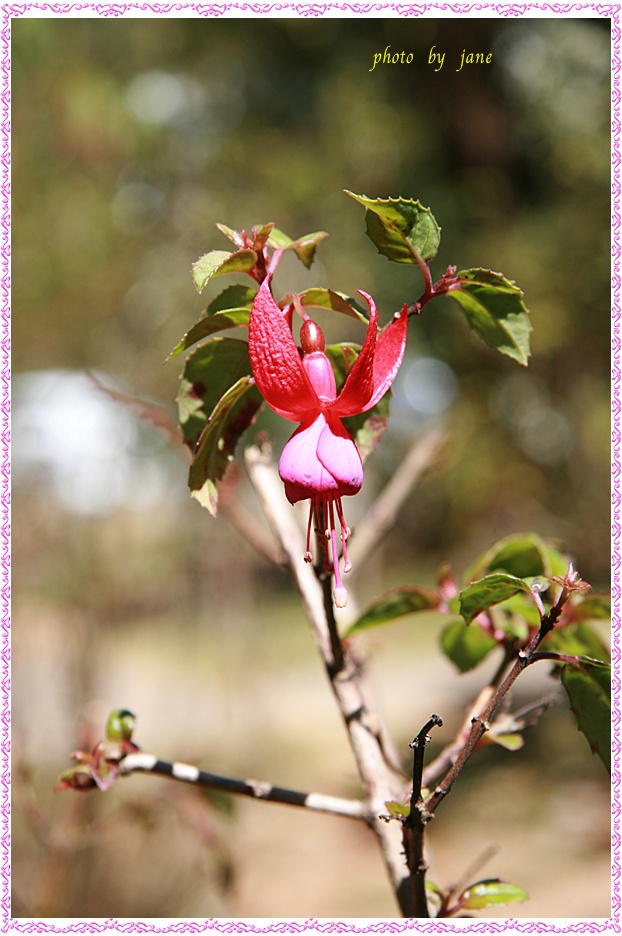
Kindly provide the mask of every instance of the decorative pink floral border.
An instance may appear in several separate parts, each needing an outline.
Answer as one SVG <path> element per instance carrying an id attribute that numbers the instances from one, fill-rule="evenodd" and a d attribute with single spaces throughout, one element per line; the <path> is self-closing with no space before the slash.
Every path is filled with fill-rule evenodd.
<path id="1" fill-rule="evenodd" d="M 0 856 L 0 932 L 5 933 L 255 933 L 395 933 L 412 930 L 422 933 L 621 933 L 621 786 L 620 755 L 621 749 L 620 664 L 622 556 L 620 546 L 622 531 L 620 512 L 621 448 L 621 250 L 621 40 L 622 4 L 597 3 L 393 3 L 387 2 L 297 3 L 277 2 L 255 3 L 80 3 L 40 2 L 1 5 L 1 119 L 0 126 L 2 271 L 1 276 L 1 451 L 0 474 L 2 513 L 0 526 L 2 579 L 1 648 L 0 806 L 1 825 Z M 612 408 L 612 596 L 613 600 L 612 695 L 613 752 L 612 787 L 612 913 L 610 919 L 573 921 L 564 926 L 553 920 L 478 920 L 463 926 L 453 922 L 412 920 L 380 920 L 367 925 L 345 920 L 283 920 L 263 926 L 245 920 L 179 920 L 151 922 L 133 920 L 48 921 L 11 918 L 10 896 L 10 440 L 10 104 L 11 100 L 10 61 L 11 19 L 29 16 L 79 15 L 87 11 L 100 17 L 189 14 L 192 10 L 199 17 L 274 15 L 286 10 L 302 17 L 319 17 L 336 11 L 347 15 L 377 15 L 389 10 L 401 17 L 420 17 L 440 12 L 460 16 L 480 11 L 501 17 L 587 15 L 611 19 L 612 33 Z"/>

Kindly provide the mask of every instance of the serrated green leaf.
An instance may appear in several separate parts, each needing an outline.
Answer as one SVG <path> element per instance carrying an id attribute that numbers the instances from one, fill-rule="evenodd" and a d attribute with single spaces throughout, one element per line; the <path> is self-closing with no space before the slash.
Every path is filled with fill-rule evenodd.
<path id="1" fill-rule="evenodd" d="M 200 320 L 182 339 L 165 360 L 167 361 L 193 345 L 217 332 L 231 328 L 247 326 L 250 318 L 250 309 L 235 309 L 216 313 Z"/>
<path id="2" fill-rule="evenodd" d="M 527 309 L 523 301 L 522 292 L 514 283 L 508 280 L 501 274 L 483 269 L 461 270 L 457 275 L 460 280 L 460 288 L 451 290 L 448 294 L 460 305 L 470 325 L 482 339 L 492 347 L 523 365 L 527 365 L 530 352 L 530 334 L 532 330 Z"/>
<path id="3" fill-rule="evenodd" d="M 263 400 L 251 376 L 243 376 L 219 400 L 209 418 L 199 440 L 189 473 L 188 482 L 192 495 L 215 516 L 217 511 L 218 499 L 217 483 L 222 477 L 234 454 L 235 448 L 241 435 L 251 423 Z"/>
<path id="4" fill-rule="evenodd" d="M 200 294 L 209 281 L 216 276 L 232 273 L 249 272 L 257 261 L 257 254 L 253 250 L 243 249 L 232 253 L 221 251 L 211 251 L 192 264 L 192 274 L 195 287 Z"/>
<path id="5" fill-rule="evenodd" d="M 251 368 L 247 343 L 224 337 L 215 337 L 207 341 L 188 356 L 182 373 L 177 401 L 179 421 L 185 441 L 193 452 L 210 415 L 218 402 L 231 386 L 243 376 L 251 376 Z"/>
<path id="6" fill-rule="evenodd" d="M 468 628 L 462 620 L 457 620 L 449 623 L 443 630 L 440 639 L 441 648 L 445 654 L 456 666 L 463 673 L 469 671 L 477 665 L 498 645 L 496 641 L 491 635 L 486 633 L 477 625 Z"/>
<path id="7" fill-rule="evenodd" d="M 505 537 L 496 543 L 481 556 L 467 572 L 465 577 L 468 582 L 482 577 L 488 572 L 503 571 L 523 579 L 543 575 L 547 578 L 556 575 L 563 577 L 568 569 L 568 559 L 561 552 L 535 534 L 529 533 Z"/>
<path id="8" fill-rule="evenodd" d="M 334 310 L 358 319 L 366 325 L 368 324 L 368 320 L 362 312 L 360 308 L 354 300 L 344 294 L 325 288 L 310 288 L 300 294 L 300 299 L 303 306 Z"/>
<path id="9" fill-rule="evenodd" d="M 460 613 L 468 624 L 483 611 L 509 598 L 520 591 L 529 593 L 530 589 L 525 581 L 515 576 L 500 572 L 494 572 L 466 586 L 459 594 L 460 606 Z"/>
<path id="10" fill-rule="evenodd" d="M 348 630 L 346 637 L 362 630 L 385 624 L 397 618 L 413 613 L 437 608 L 438 602 L 435 594 L 424 589 L 413 586 L 402 586 L 388 592 L 368 608 Z"/>
<path id="11" fill-rule="evenodd" d="M 410 805 L 398 802 L 399 801 L 386 801 L 385 806 L 390 815 L 402 818 L 407 818 L 410 814 Z"/>
<path id="12" fill-rule="evenodd" d="M 561 679 L 568 696 L 571 709 L 576 719 L 579 728 L 586 738 L 592 751 L 598 755 L 607 769 L 611 771 L 611 670 L 609 665 L 601 665 L 584 662 L 579 666 L 567 665 L 562 667 Z"/>
<path id="13" fill-rule="evenodd" d="M 342 420 L 345 427 L 356 443 L 363 462 L 375 449 L 379 440 L 384 432 L 388 422 L 392 392 L 390 388 L 377 404 L 367 412 L 348 417 Z M 340 390 L 360 351 L 360 346 L 350 343 L 340 343 L 327 346 L 325 352 L 329 358 L 335 374 L 337 389 Z"/>
<path id="14" fill-rule="evenodd" d="M 458 902 L 461 909 L 482 909 L 488 906 L 518 902 L 528 899 L 528 894 L 524 889 L 516 885 L 506 883 L 496 879 L 490 879 L 481 881 L 469 886 L 462 894 Z"/>
<path id="15" fill-rule="evenodd" d="M 419 201 L 405 198 L 371 199 L 345 190 L 347 194 L 365 207 L 366 232 L 380 253 L 392 261 L 404 263 L 418 263 L 415 254 L 422 260 L 429 261 L 435 257 L 440 244 L 440 229 L 430 209 L 423 207 Z"/>

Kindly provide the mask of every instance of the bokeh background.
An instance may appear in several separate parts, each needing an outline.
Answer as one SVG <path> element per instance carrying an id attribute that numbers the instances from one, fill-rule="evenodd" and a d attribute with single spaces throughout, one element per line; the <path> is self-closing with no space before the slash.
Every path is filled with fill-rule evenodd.
<path id="1" fill-rule="evenodd" d="M 352 573 L 352 606 L 362 607 L 394 584 L 431 584 L 441 561 L 461 572 L 501 535 L 528 530 L 560 540 L 594 588 L 609 589 L 610 239 L 610 22 L 606 19 L 284 19 L 14 19 L 12 25 L 13 661 L 13 915 L 33 917 L 383 917 L 397 913 L 372 837 L 355 823 L 273 805 L 211 797 L 162 779 L 136 775 L 103 794 L 51 793 L 72 749 L 99 741 L 108 710 L 126 706 L 138 715 L 137 743 L 161 757 L 195 762 L 214 772 L 335 794 L 357 795 L 356 775 L 342 727 L 287 577 L 255 553 L 223 517 L 214 520 L 186 493 L 186 464 L 166 434 L 96 388 L 87 371 L 120 391 L 155 402 L 174 417 L 180 362 L 161 363 L 206 303 L 193 289 L 189 264 L 210 249 L 228 247 L 215 222 L 239 229 L 271 221 L 294 237 L 317 229 L 330 232 L 310 273 L 288 256 L 279 268 L 279 290 L 325 285 L 351 294 L 358 287 L 374 294 L 384 319 L 422 292 L 417 271 L 385 261 L 364 235 L 363 210 L 341 192 L 414 197 L 431 207 L 444 232 L 434 274 L 450 263 L 498 269 L 522 287 L 535 330 L 528 370 L 488 349 L 469 329 L 452 300 L 435 301 L 410 328 L 408 357 L 396 383 L 391 428 L 367 468 L 364 490 L 347 507 L 355 527 L 418 434 L 442 422 L 450 440 L 403 508 L 398 525 L 369 562 Z M 499 876 L 527 888 L 531 900 L 508 910 L 513 917 L 609 916 L 609 780 L 575 726 L 555 683 L 542 668 L 517 685 L 515 705 L 549 694 L 554 703 L 519 753 L 488 749 L 473 760 L 430 830 L 430 878 L 446 887 L 491 848 L 497 851 L 474 877 Z M 393 737 L 406 757 L 408 743 L 433 710 L 446 720 L 434 744 L 448 743 L 490 669 L 459 677 L 438 652 L 439 621 L 413 617 L 371 634 L 363 643 Z M 255 430 L 270 433 L 277 451 L 289 427 L 263 413 Z M 385 47 L 414 54 L 412 64 L 371 65 Z M 237 497 L 260 523 L 262 514 L 241 470 Z M 458 67 L 462 50 L 494 54 L 491 64 Z M 339 320 L 334 339 L 360 338 L 356 324 Z M 447 56 L 439 72 L 428 63 L 431 47 Z"/>

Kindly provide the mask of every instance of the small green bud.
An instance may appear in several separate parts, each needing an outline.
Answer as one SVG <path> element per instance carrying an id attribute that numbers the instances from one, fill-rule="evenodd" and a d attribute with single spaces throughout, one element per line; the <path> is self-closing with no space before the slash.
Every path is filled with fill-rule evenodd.
<path id="1" fill-rule="evenodd" d="M 106 723 L 106 736 L 107 740 L 116 741 L 130 741 L 135 726 L 136 716 L 126 709 L 119 709 L 111 712 Z"/>

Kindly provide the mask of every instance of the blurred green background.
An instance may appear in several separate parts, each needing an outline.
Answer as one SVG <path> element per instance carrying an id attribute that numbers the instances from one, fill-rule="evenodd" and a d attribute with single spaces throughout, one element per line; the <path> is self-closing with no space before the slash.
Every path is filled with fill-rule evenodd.
<path id="1" fill-rule="evenodd" d="M 271 221 L 293 237 L 319 229 L 330 232 L 310 273 L 286 256 L 277 274 L 280 292 L 317 285 L 374 294 L 383 320 L 423 291 L 417 270 L 385 261 L 365 237 L 362 209 L 341 192 L 414 197 L 429 205 L 444 230 L 435 275 L 449 264 L 496 269 L 521 285 L 533 322 L 532 360 L 527 370 L 493 352 L 474 335 L 451 299 L 436 301 L 411 325 L 407 358 L 396 383 L 391 428 L 367 466 L 364 490 L 346 506 L 349 523 L 360 520 L 417 435 L 441 421 L 450 435 L 441 458 L 406 503 L 397 526 L 370 563 L 352 573 L 352 603 L 361 607 L 394 584 L 430 584 L 443 560 L 461 573 L 479 553 L 507 533 L 529 530 L 563 541 L 583 577 L 600 590 L 609 589 L 610 469 L 610 24 L 608 19 L 393 19 L 13 19 L 12 26 L 13 680 L 13 915 L 34 917 L 393 916 L 396 911 L 373 840 L 357 824 L 276 806 L 210 798 L 164 780 L 133 776 L 105 794 L 51 794 L 70 750 L 99 741 L 109 709 L 124 706 L 138 714 L 137 742 L 162 758 L 192 761 L 214 772 L 343 795 L 357 795 L 355 766 L 287 577 L 256 555 L 222 517 L 215 521 L 187 494 L 184 462 L 163 435 L 93 387 L 86 370 L 124 391 L 161 403 L 172 414 L 181 364 L 161 362 L 207 303 L 192 288 L 189 265 L 208 249 L 228 247 L 215 222 L 239 229 Z M 549 693 L 558 700 L 518 754 L 485 750 L 470 766 L 430 831 L 430 878 L 447 887 L 489 846 L 498 852 L 478 877 L 499 875 L 528 889 L 531 901 L 511 908 L 512 917 L 609 916 L 609 786 L 550 678 L 543 672 L 526 674 L 515 703 Z M 433 710 L 446 720 L 435 743 L 447 743 L 489 671 L 458 677 L 437 650 L 438 623 L 405 620 L 367 638 L 373 678 L 401 751 Z M 292 427 L 262 413 L 256 431 L 269 431 L 277 449 Z M 371 65 L 385 47 L 413 53 L 413 64 Z M 361 338 L 355 323 L 337 321 L 327 329 L 334 340 Z M 492 63 L 458 68 L 462 51 L 493 53 Z M 241 472 L 238 497 L 260 518 L 260 509 Z M 428 63 L 431 47 L 447 56 L 440 72 Z"/>

